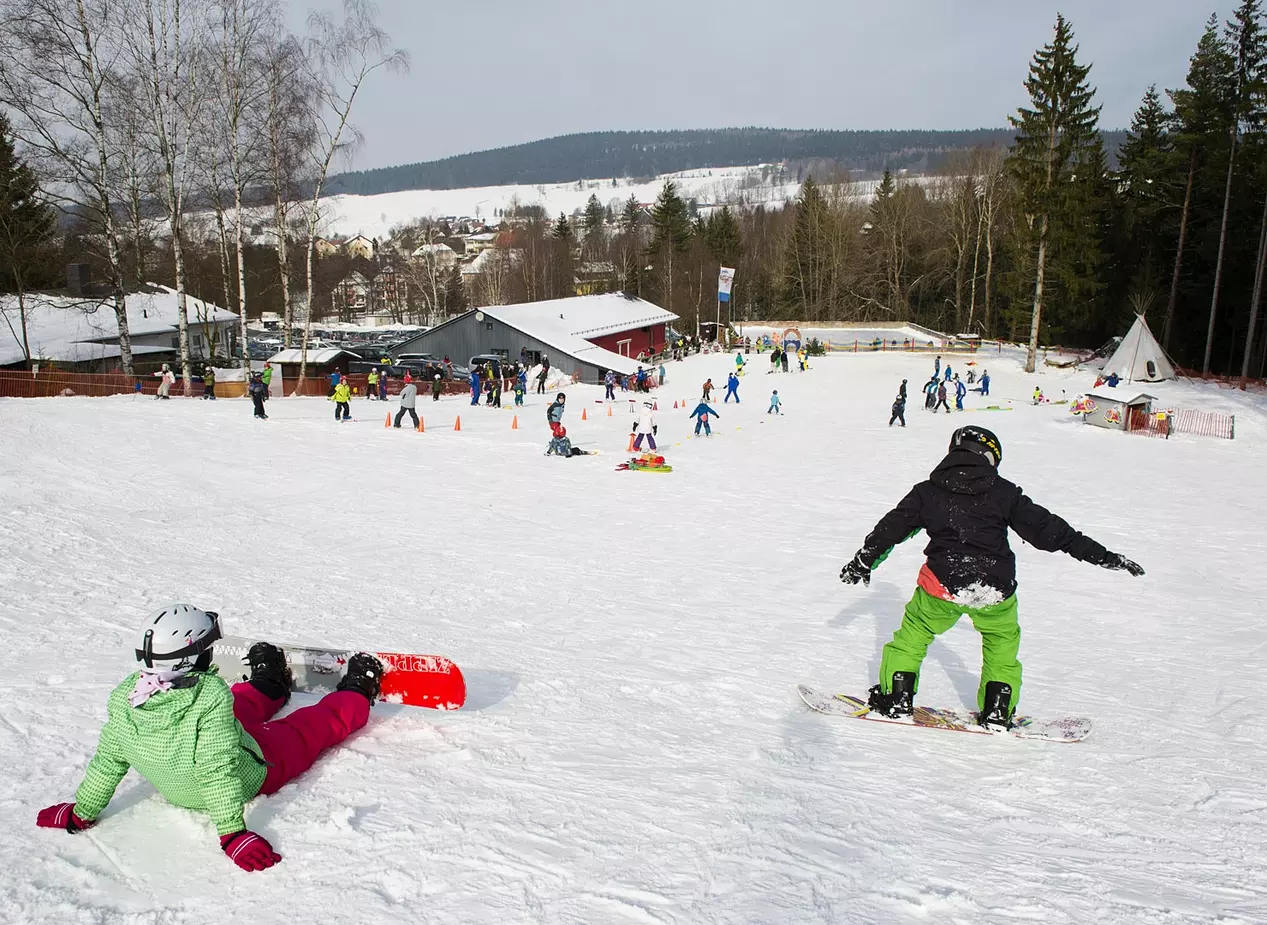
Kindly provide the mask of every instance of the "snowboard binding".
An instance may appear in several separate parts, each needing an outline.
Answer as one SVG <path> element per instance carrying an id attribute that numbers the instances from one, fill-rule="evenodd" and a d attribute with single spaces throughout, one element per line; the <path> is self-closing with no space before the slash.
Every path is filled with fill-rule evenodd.
<path id="1" fill-rule="evenodd" d="M 284 704 L 289 701 L 293 684 L 293 674 L 284 651 L 278 647 L 266 642 L 258 642 L 251 646 L 244 660 L 249 664 L 251 671 L 249 683 L 263 694 L 273 700 L 282 699 Z"/>
<path id="2" fill-rule="evenodd" d="M 348 660 L 346 672 L 337 687 L 338 691 L 354 691 L 366 697 L 372 705 L 379 696 L 384 668 L 383 663 L 376 657 L 362 652 L 354 655 Z"/>
<path id="3" fill-rule="evenodd" d="M 989 730 L 1006 731 L 1012 729 L 1014 710 L 1011 705 L 1012 687 L 1004 682 L 992 681 L 986 683 L 982 710 L 978 715 L 978 721 L 981 726 Z"/>
<path id="4" fill-rule="evenodd" d="M 868 703 L 870 710 L 892 719 L 910 718 L 914 713 L 913 700 L 917 677 L 914 672 L 897 671 L 892 674 L 890 693 L 885 695 L 880 684 L 870 688 Z"/>

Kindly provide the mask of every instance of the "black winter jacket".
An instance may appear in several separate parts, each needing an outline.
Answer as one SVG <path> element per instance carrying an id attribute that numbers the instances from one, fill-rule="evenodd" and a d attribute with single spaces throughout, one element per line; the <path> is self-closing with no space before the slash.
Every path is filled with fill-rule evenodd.
<path id="1" fill-rule="evenodd" d="M 1015 559 L 1008 542 L 1008 527 L 1015 531 L 1023 540 L 1044 551 L 1060 551 L 1091 564 L 1101 565 L 1109 554 L 1103 546 L 1074 529 L 1065 521 L 1029 499 L 1018 486 L 1001 477 L 983 456 L 963 448 L 952 450 L 931 474 L 929 479 L 914 486 L 908 495 L 874 527 L 859 553 L 864 564 L 870 567 L 878 565 L 896 545 L 924 528 L 930 539 L 924 551 L 929 569 L 949 592 L 956 596 L 975 585 L 985 585 L 1008 597 L 1016 592 Z"/>

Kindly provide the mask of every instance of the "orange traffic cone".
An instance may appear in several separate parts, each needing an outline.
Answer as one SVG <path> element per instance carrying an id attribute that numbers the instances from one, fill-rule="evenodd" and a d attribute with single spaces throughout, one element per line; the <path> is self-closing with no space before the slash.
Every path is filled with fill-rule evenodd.
<path id="1" fill-rule="evenodd" d="M 387 412 L 385 420 L 385 428 L 391 428 L 391 416 L 390 412 Z"/>
<path id="2" fill-rule="evenodd" d="M 631 453 L 634 449 L 635 434 L 631 433 L 629 439 L 627 451 Z"/>
<path id="3" fill-rule="evenodd" d="M 425 433 L 425 420 L 421 416 L 419 419 L 419 424 L 417 428 L 417 432 L 421 433 Z"/>
<path id="4" fill-rule="evenodd" d="M 581 420 L 587 420 L 587 409 L 583 407 L 582 411 Z"/>
<path id="5" fill-rule="evenodd" d="M 678 403 L 675 399 L 673 407 L 675 411 L 678 409 Z"/>
<path id="6" fill-rule="evenodd" d="M 607 416 L 613 416 L 612 407 L 610 404 L 607 407 Z"/>
<path id="7" fill-rule="evenodd" d="M 654 402 L 653 403 L 653 411 L 658 411 L 658 401 Z"/>
<path id="8" fill-rule="evenodd" d="M 512 430 L 518 430 L 517 416 L 516 414 L 512 419 Z"/>
<path id="9" fill-rule="evenodd" d="M 454 428 L 455 431 L 461 431 L 460 415 L 456 417 Z"/>

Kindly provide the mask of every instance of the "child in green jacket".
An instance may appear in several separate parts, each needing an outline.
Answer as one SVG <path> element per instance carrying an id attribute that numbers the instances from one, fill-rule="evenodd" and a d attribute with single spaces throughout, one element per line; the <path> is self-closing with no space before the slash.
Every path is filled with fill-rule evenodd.
<path id="1" fill-rule="evenodd" d="M 211 816 L 223 850 L 242 870 L 262 870 L 282 859 L 265 839 L 245 828 L 244 806 L 258 794 L 270 794 L 311 767 L 320 754 L 366 724 L 370 706 L 379 693 L 383 665 L 365 653 L 353 656 L 336 692 L 275 722 L 270 719 L 289 699 L 293 678 L 284 652 L 270 643 L 256 643 L 248 652 L 251 680 L 229 687 L 212 666 L 212 648 L 221 635 L 217 614 L 182 604 L 168 605 L 146 620 L 135 658 L 143 665 L 111 692 L 107 720 L 74 802 L 57 804 L 39 811 L 36 825 L 76 832 L 93 825 L 130 768 L 134 768 L 172 803 Z"/>

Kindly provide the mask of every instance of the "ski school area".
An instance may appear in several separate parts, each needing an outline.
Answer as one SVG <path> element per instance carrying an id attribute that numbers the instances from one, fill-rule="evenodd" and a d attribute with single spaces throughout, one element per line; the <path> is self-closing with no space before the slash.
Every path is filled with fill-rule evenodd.
<path id="1" fill-rule="evenodd" d="M 877 351 L 810 357 L 808 370 L 775 373 L 754 353 L 734 399 L 724 400 L 734 352 L 666 362 L 666 381 L 646 395 L 571 384 L 492 409 L 463 395 L 417 396 L 423 429 L 390 427 L 400 403 L 352 398 L 351 423 L 338 424 L 326 397 L 271 398 L 260 421 L 246 399 L 156 401 L 146 396 L 0 399 L 0 629 L 8 654 L 0 706 L 0 923 L 427 923 L 1251 923 L 1267 921 L 1263 779 L 1267 772 L 1267 643 L 1261 609 L 1267 401 L 1261 393 L 1184 380 L 1108 385 L 1091 366 L 1023 372 L 1018 352 L 944 355 L 956 374 L 990 372 L 990 395 L 967 392 L 961 410 L 925 411 L 921 388 L 933 376 L 933 354 Z M 390 667 L 425 672 L 452 660 L 465 682 L 429 708 L 391 697 L 297 778 L 245 804 L 244 825 L 282 860 L 250 874 L 233 863 L 244 842 L 203 812 L 175 805 L 132 769 L 85 832 L 36 827 L 36 812 L 74 799 L 99 743 L 111 690 L 137 669 L 143 624 L 174 601 L 217 613 L 225 637 L 433 657 Z M 877 523 L 946 457 L 953 432 L 972 423 L 1001 443 L 999 475 L 1100 544 L 1143 567 L 1139 577 L 1033 547 L 1013 532 L 1024 685 L 1019 712 L 1043 720 L 1081 718 L 1091 734 L 1067 743 L 899 726 L 814 712 L 797 695 L 797 685 L 865 700 L 925 564 L 926 534 L 903 541 L 857 585 L 840 578 Z M 966 618 L 933 640 L 920 670 L 916 707 L 976 710 L 983 639 Z M 647 398 L 667 473 L 620 469 Z M 1235 418 L 1234 438 L 1127 424 L 1184 411 Z M 550 456 L 547 411 L 560 391 L 569 443 L 598 455 Z M 712 436 L 696 436 L 693 412 L 711 378 Z M 303 687 L 282 710 L 283 718 L 322 701 Z M 894 398 L 906 379 L 905 427 L 889 424 Z M 158 698 L 180 696 L 181 679 L 156 678 Z"/>

